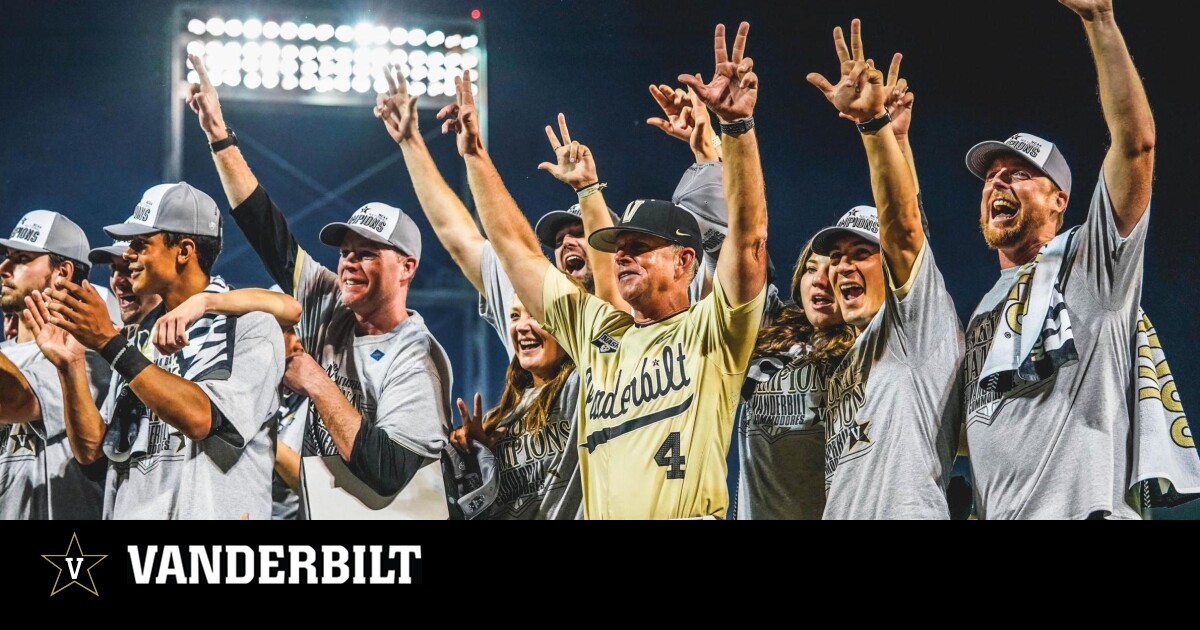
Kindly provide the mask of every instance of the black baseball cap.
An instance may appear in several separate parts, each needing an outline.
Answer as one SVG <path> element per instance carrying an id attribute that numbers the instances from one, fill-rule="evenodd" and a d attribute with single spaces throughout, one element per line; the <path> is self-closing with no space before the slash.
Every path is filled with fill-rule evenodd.
<path id="1" fill-rule="evenodd" d="M 637 232 L 653 235 L 682 246 L 692 248 L 699 256 L 703 249 L 703 241 L 698 223 L 694 215 L 683 207 L 669 201 L 649 199 L 632 201 L 626 208 L 621 220 L 614 226 L 593 231 L 588 238 L 589 245 L 597 250 L 609 253 L 616 253 L 616 240 L 621 232 Z"/>

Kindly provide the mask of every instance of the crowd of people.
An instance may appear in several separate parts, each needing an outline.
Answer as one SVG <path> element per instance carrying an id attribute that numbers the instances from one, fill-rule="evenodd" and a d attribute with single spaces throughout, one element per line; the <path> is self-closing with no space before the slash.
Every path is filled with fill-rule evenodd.
<path id="1" fill-rule="evenodd" d="M 405 211 L 382 202 L 367 202 L 344 221 L 325 224 L 317 240 L 338 250 L 337 269 L 326 269 L 299 245 L 286 217 L 247 163 L 200 57 L 188 57 L 199 78 L 186 99 L 211 148 L 225 202 L 182 182 L 152 186 L 123 221 L 106 226 L 100 248 L 67 216 L 44 209 L 26 213 L 0 246 L 4 332 L 0 361 L 0 519 L 454 518 L 459 519 L 944 519 L 968 513 L 980 519 L 1136 519 L 1149 507 L 1177 504 L 1200 492 L 1200 461 L 1153 325 L 1140 307 L 1156 137 L 1150 105 L 1108 0 L 1059 0 L 1078 15 L 1091 45 L 1110 145 L 1083 225 L 1062 229 L 1073 181 L 1067 160 L 1052 141 L 1025 133 L 971 147 L 965 167 L 983 182 L 978 208 L 982 239 L 998 255 L 999 277 L 977 306 L 964 327 L 947 290 L 929 235 L 910 135 L 915 100 L 894 54 L 885 72 L 866 53 L 859 20 L 832 30 L 839 74 L 807 78 L 862 138 L 874 206 L 858 205 L 805 240 L 786 284 L 767 256 L 768 210 L 754 114 L 759 84 L 744 22 L 729 41 L 724 25 L 714 29 L 714 70 L 648 88 L 664 115 L 646 121 L 687 144 L 695 159 L 670 199 L 640 198 L 610 211 L 599 157 L 572 135 L 563 114 L 544 130 L 554 158 L 538 166 L 577 194 L 577 205 L 545 214 L 533 225 L 509 193 L 482 136 L 469 72 L 455 78 L 455 102 L 437 113 L 465 165 L 471 200 L 448 187 L 418 130 L 417 99 L 395 71 L 372 111 L 400 149 L 417 200 L 437 240 L 479 294 L 479 315 L 495 330 L 509 360 L 499 401 L 451 401 L 452 362 L 408 300 L 427 236 Z M 228 215 L 250 242 L 277 289 L 232 289 L 214 272 Z M 952 506 L 947 491 L 955 458 L 969 456 L 973 498 L 966 513 Z M 727 492 L 727 454 L 736 436 L 739 456 L 735 498 Z M 108 265 L 108 287 L 90 284 L 90 267 Z"/>

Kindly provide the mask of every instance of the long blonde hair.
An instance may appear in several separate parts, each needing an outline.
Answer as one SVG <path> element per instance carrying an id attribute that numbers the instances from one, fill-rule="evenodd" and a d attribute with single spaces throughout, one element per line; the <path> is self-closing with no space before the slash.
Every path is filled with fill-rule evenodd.
<path id="1" fill-rule="evenodd" d="M 564 353 L 564 357 L 558 368 L 558 373 L 545 384 L 535 400 L 519 421 L 524 431 L 533 434 L 539 432 L 547 423 L 551 409 L 576 366 L 570 356 Z M 533 374 L 521 366 L 518 357 L 514 355 L 506 371 L 505 385 L 499 404 L 486 414 L 483 425 L 485 431 L 491 431 L 520 405 L 523 396 L 528 389 L 534 386 Z"/>
<path id="2" fill-rule="evenodd" d="M 817 330 L 808 320 L 803 308 L 802 297 L 800 289 L 807 262 L 814 255 L 811 239 L 805 246 L 795 266 L 792 279 L 790 296 L 793 304 L 785 304 L 778 312 L 771 315 L 770 321 L 761 329 L 755 349 L 755 355 L 785 352 L 796 344 L 808 343 L 813 348 L 804 361 L 816 363 L 832 363 L 846 354 L 856 339 L 855 327 L 845 324 Z"/>

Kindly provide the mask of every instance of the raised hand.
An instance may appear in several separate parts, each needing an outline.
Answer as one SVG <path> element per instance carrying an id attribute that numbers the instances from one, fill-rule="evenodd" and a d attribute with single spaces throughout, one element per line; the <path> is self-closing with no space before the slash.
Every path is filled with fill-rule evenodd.
<path id="1" fill-rule="evenodd" d="M 474 440 L 483 444 L 491 450 L 507 431 L 507 427 L 500 427 L 488 433 L 483 427 L 481 394 L 476 393 L 474 397 L 474 406 L 473 413 L 468 411 L 467 404 L 460 398 L 456 401 L 462 420 L 462 425 L 454 430 L 450 436 L 450 442 L 461 451 L 465 453 L 470 452 L 470 441 Z"/>
<path id="2" fill-rule="evenodd" d="M 679 75 L 678 80 L 694 90 L 702 101 L 723 121 L 728 122 L 753 116 L 757 97 L 758 79 L 753 70 L 753 62 L 744 55 L 749 26 L 748 22 L 741 22 L 735 39 L 731 58 L 728 52 L 724 24 L 716 25 L 714 40 L 715 66 L 712 79 L 706 84 L 696 75 Z"/>
<path id="3" fill-rule="evenodd" d="M 545 132 L 557 159 L 557 163 L 543 162 L 538 165 L 538 169 L 548 171 L 557 179 L 578 190 L 599 181 L 592 153 L 588 147 L 572 140 L 566 123 L 564 114 L 560 113 L 557 118 L 562 138 L 561 142 L 549 124 L 545 128 Z"/>
<path id="4" fill-rule="evenodd" d="M 119 334 L 109 318 L 106 304 L 90 283 L 85 279 L 81 286 L 65 279 L 60 279 L 57 288 L 48 292 L 51 299 L 47 306 L 51 313 L 49 322 L 68 332 L 85 347 L 97 351 Z"/>
<path id="5" fill-rule="evenodd" d="M 873 61 L 864 57 L 860 20 L 854 19 L 851 25 L 851 45 L 848 50 L 841 28 L 835 27 L 833 33 L 835 48 L 839 59 L 841 76 L 836 85 L 817 73 L 810 73 L 806 79 L 819 89 L 838 111 L 841 116 L 859 122 L 864 122 L 882 115 L 885 110 L 885 103 L 894 88 L 901 58 L 899 53 L 894 55 L 886 84 L 882 72 L 875 68 Z"/>
<path id="6" fill-rule="evenodd" d="M 407 87 L 407 82 L 398 74 L 393 66 L 389 66 L 384 72 L 389 88 L 386 94 L 378 94 L 374 113 L 375 117 L 382 120 L 390 136 L 399 144 L 418 134 L 417 96 L 410 96 Z"/>
<path id="7" fill-rule="evenodd" d="M 219 99 L 215 88 L 211 82 L 203 62 L 198 55 L 189 54 L 188 58 L 198 75 L 200 83 L 190 85 L 186 101 L 189 106 L 198 116 L 200 125 L 206 134 L 210 143 L 218 141 L 228 137 Z"/>
<path id="8" fill-rule="evenodd" d="M 1083 20 L 1092 21 L 1101 16 L 1107 14 L 1111 14 L 1113 10 L 1112 0 L 1059 0 L 1060 3 L 1073 11 L 1080 16 Z"/>
<path id="9" fill-rule="evenodd" d="M 443 120 L 442 134 L 453 132 L 457 135 L 457 146 L 461 156 L 478 155 L 483 149 L 482 141 L 479 126 L 479 116 L 475 104 L 469 70 L 464 70 L 462 76 L 455 76 L 456 96 L 456 102 L 446 106 L 438 112 L 437 119 Z"/>
<path id="10" fill-rule="evenodd" d="M 151 336 L 152 342 L 163 356 L 172 355 L 188 345 L 187 328 L 206 313 L 205 293 L 201 293 L 191 296 L 177 307 L 164 315 L 155 324 Z"/>
<path id="11" fill-rule="evenodd" d="M 39 291 L 35 291 L 25 298 L 26 307 L 22 313 L 26 325 L 34 334 L 36 343 L 44 356 L 58 369 L 65 369 L 74 362 L 82 362 L 85 357 L 85 348 L 66 331 L 50 322 L 51 316 L 47 306 L 48 300 Z"/>
<path id="12" fill-rule="evenodd" d="M 908 90 L 908 85 L 906 80 L 902 78 L 895 82 L 885 104 L 891 114 L 892 120 L 891 124 L 893 132 L 897 137 L 907 136 L 911 122 L 912 109 L 915 98 L 914 94 Z"/>
<path id="13" fill-rule="evenodd" d="M 645 123 L 659 128 L 670 136 L 688 143 L 698 162 L 716 161 L 721 157 L 713 141 L 710 119 L 707 108 L 693 89 L 689 87 L 686 91 L 663 84 L 649 86 L 650 93 L 668 119 L 653 117 L 647 119 Z M 748 57 L 745 61 L 752 65 L 752 61 Z"/>

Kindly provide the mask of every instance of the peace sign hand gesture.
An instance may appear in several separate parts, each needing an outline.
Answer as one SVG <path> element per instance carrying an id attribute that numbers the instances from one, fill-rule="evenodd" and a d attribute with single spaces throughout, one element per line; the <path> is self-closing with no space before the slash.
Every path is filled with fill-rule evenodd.
<path id="1" fill-rule="evenodd" d="M 481 395 L 477 392 L 474 397 L 474 406 L 473 413 L 469 412 L 466 403 L 460 398 L 456 401 L 462 420 L 462 425 L 451 432 L 450 441 L 456 448 L 465 453 L 470 453 L 470 440 L 478 441 L 491 450 L 507 431 L 507 427 L 502 427 L 489 432 L 484 430 L 481 406 Z"/>
<path id="2" fill-rule="evenodd" d="M 758 79 L 753 70 L 753 61 L 744 55 L 749 26 L 748 22 L 741 22 L 735 39 L 731 58 L 728 53 L 724 24 L 718 24 L 715 29 L 714 40 L 715 67 L 712 79 L 707 85 L 696 75 L 679 75 L 678 80 L 695 91 L 699 97 L 717 116 L 721 121 L 728 122 L 753 116 L 757 97 Z"/>
<path id="3" fill-rule="evenodd" d="M 545 132 L 557 159 L 557 163 L 543 162 L 538 165 L 538 169 L 548 171 L 557 179 L 577 190 L 599 181 L 592 153 L 588 147 L 572 140 L 566 123 L 564 114 L 560 113 L 557 118 L 562 138 L 561 143 L 550 125 L 545 126 Z"/>
<path id="4" fill-rule="evenodd" d="M 860 20 L 854 19 L 851 25 L 851 46 L 848 51 L 841 27 L 835 27 L 833 33 L 835 47 L 840 63 L 841 76 L 836 86 L 818 73 L 810 73 L 806 79 L 823 92 L 827 99 L 837 108 L 840 116 L 862 123 L 880 116 L 885 112 L 885 103 L 895 88 L 902 56 L 898 53 L 893 57 L 886 84 L 882 73 L 874 65 L 874 61 L 864 57 Z"/>
<path id="5" fill-rule="evenodd" d="M 417 96 L 409 96 L 406 80 L 395 73 L 395 66 L 390 66 L 383 72 L 388 85 L 388 92 L 378 95 L 374 112 L 375 117 L 383 121 L 389 134 L 398 145 L 418 134 Z"/>

